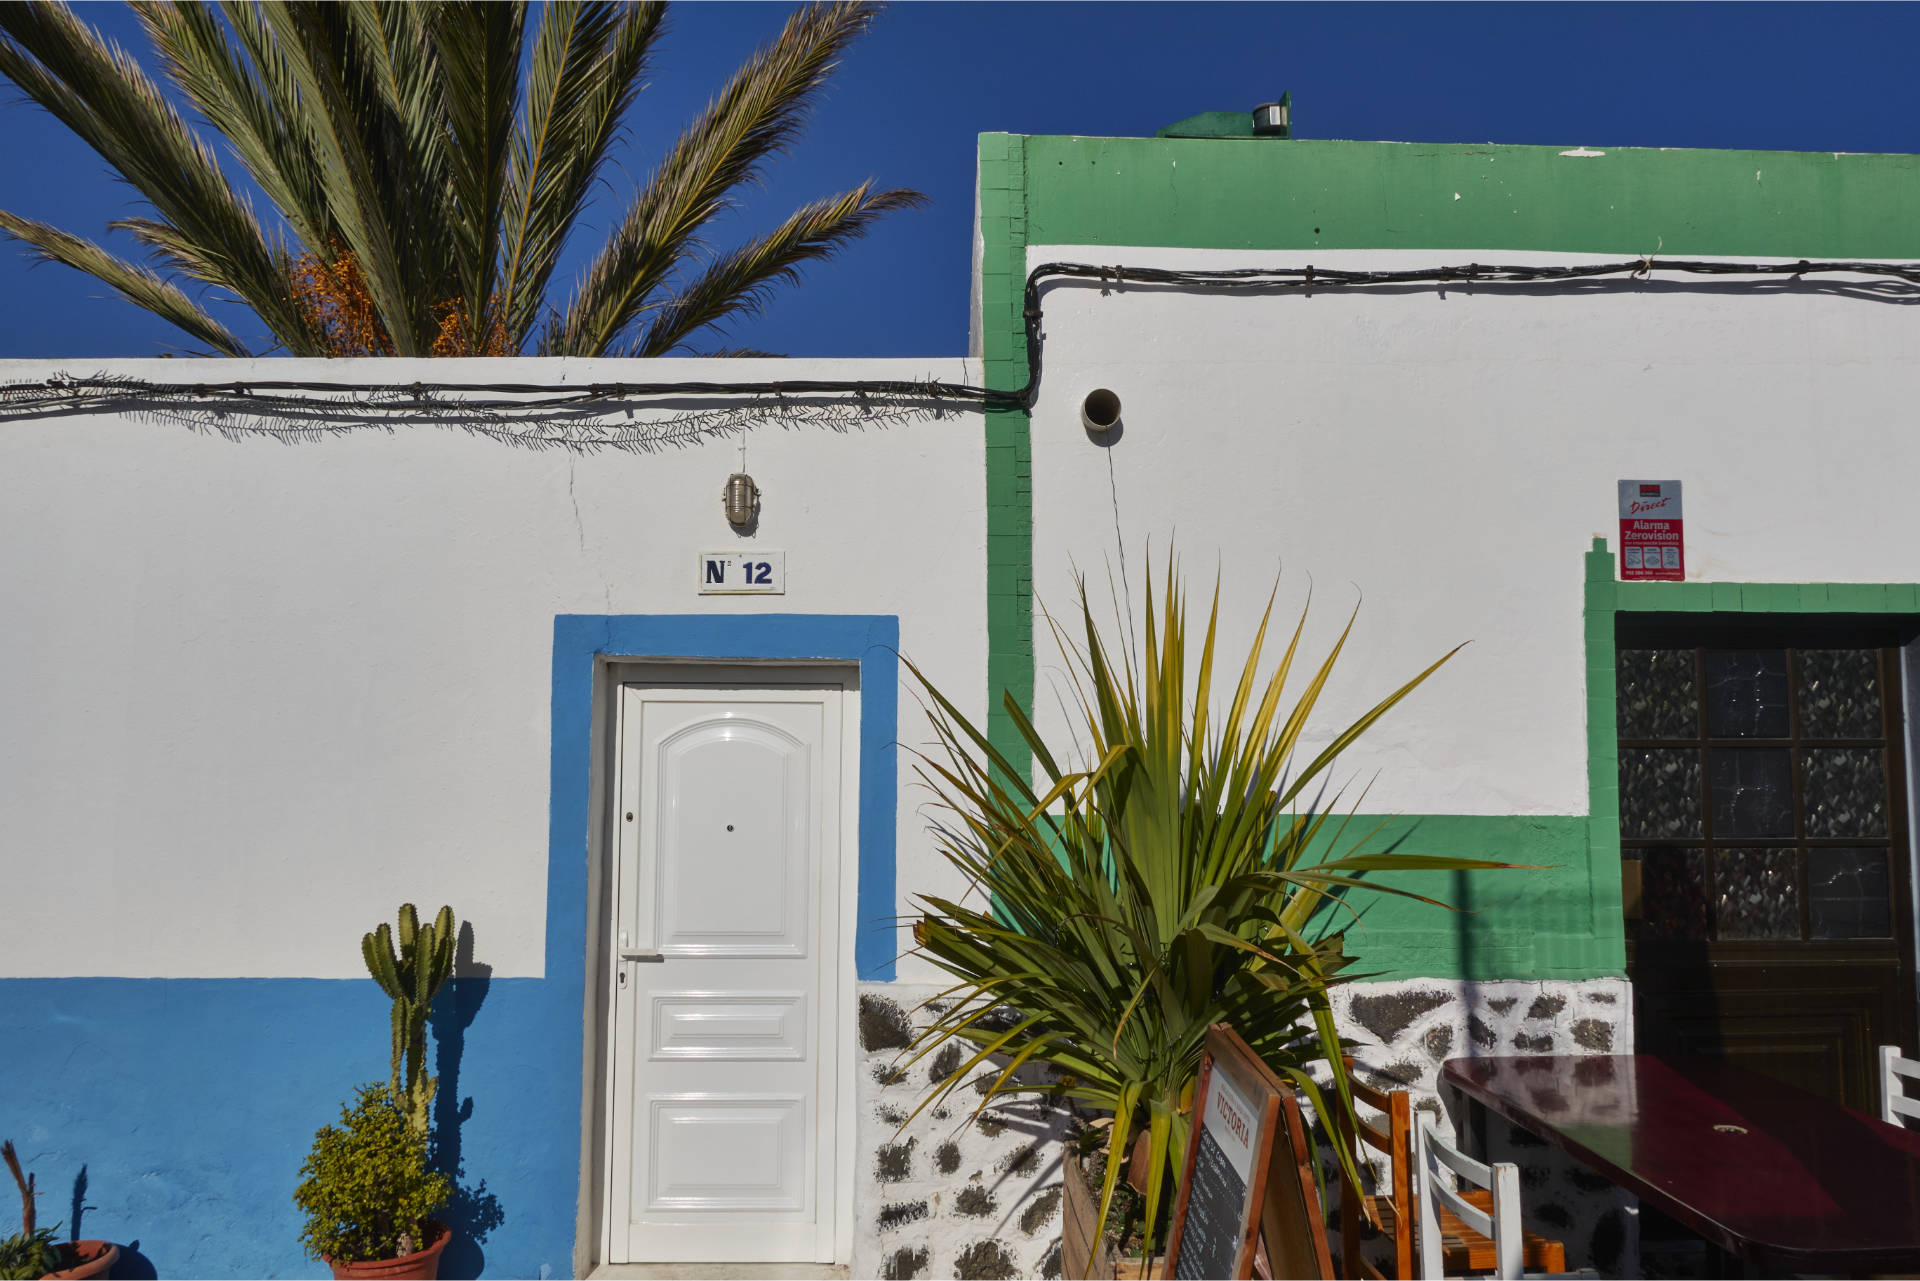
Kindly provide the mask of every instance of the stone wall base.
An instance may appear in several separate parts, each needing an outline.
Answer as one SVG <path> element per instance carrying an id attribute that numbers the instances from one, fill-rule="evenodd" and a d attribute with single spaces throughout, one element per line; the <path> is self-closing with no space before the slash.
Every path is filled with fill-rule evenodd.
<path id="1" fill-rule="evenodd" d="M 904 1052 L 939 987 L 913 984 L 863 984 L 859 994 L 860 1077 L 857 1089 L 854 1276 L 892 1279 L 1054 1277 L 1060 1275 L 1061 1150 L 1067 1112 L 1035 1098 L 998 1102 L 975 1115 L 985 1087 L 999 1069 L 977 1071 L 942 1104 L 908 1120 L 932 1086 L 948 1078 L 971 1053 L 952 1043 L 915 1062 Z M 1448 1057 L 1632 1052 L 1631 988 L 1623 979 L 1476 982 L 1416 979 L 1345 985 L 1334 994 L 1335 1017 L 1364 1079 L 1384 1088 L 1409 1088 L 1417 1108 L 1437 1117 L 1451 1134 L 1454 1119 L 1435 1092 L 1439 1067 Z M 1527 1227 L 1566 1243 L 1569 1268 L 1594 1267 L 1604 1276 L 1632 1274 L 1638 1259 L 1638 1214 L 1631 1197 L 1517 1129 L 1497 1122 L 1489 1126 L 1490 1157 L 1520 1165 Z M 1338 1196 L 1331 1151 L 1322 1160 L 1332 1210 Z"/>
<path id="2" fill-rule="evenodd" d="M 999 1067 L 977 1071 L 947 1099 L 906 1122 L 933 1086 L 949 1078 L 974 1051 L 955 1040 L 915 1062 L 904 1049 L 927 1017 L 919 1007 L 943 989 L 933 985 L 865 984 L 858 996 L 860 1059 L 853 1277 L 895 1279 L 1056 1277 L 1060 1275 L 1061 1147 L 1067 1113 L 1042 1099 L 1001 1100 L 974 1114 Z"/>
<path id="3" fill-rule="evenodd" d="M 1345 985 L 1334 994 L 1335 1018 L 1343 1036 L 1353 1039 L 1352 1055 L 1361 1078 L 1382 1089 L 1409 1089 L 1416 1109 L 1436 1117 L 1450 1137 L 1464 1100 L 1441 1100 L 1436 1091 L 1439 1068 L 1447 1058 L 1550 1054 L 1626 1054 L 1632 1052 L 1631 986 L 1623 979 L 1473 982 L 1453 980 L 1416 979 Z M 1633 1275 L 1638 1263 L 1638 1203 L 1604 1179 L 1520 1129 L 1495 1119 L 1488 1126 L 1488 1157 L 1520 1166 L 1525 1226 L 1566 1244 L 1568 1268 L 1593 1267 L 1606 1276 Z M 1330 1200 L 1337 1201 L 1337 1181 L 1329 1177 Z M 1331 1175 L 1331 1153 L 1323 1163 Z"/>

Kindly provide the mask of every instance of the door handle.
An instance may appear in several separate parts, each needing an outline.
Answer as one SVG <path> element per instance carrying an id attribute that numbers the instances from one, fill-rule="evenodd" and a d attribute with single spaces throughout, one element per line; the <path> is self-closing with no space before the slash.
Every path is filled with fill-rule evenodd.
<path id="1" fill-rule="evenodd" d="M 622 949 L 619 953 L 619 959 L 624 962 L 655 963 L 661 963 L 666 959 L 665 954 L 657 950 L 637 949 Z"/>

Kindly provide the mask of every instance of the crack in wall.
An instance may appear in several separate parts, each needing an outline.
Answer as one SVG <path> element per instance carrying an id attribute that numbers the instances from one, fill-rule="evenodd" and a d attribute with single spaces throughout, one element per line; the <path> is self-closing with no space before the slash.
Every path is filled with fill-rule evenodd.
<path id="1" fill-rule="evenodd" d="M 583 516 L 577 495 L 576 485 L 577 475 L 576 470 L 578 455 L 570 452 L 567 457 L 568 467 L 568 494 L 576 527 L 577 541 L 583 564 L 588 566 L 601 581 L 603 596 L 603 612 L 608 615 L 613 614 L 611 582 L 598 568 L 588 548 Z"/>

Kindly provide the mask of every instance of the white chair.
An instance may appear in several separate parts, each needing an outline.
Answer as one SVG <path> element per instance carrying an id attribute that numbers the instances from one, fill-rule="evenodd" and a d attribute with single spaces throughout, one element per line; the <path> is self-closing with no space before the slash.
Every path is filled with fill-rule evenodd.
<path id="1" fill-rule="evenodd" d="M 1450 1210 L 1458 1221 L 1493 1244 L 1492 1276 L 1505 1279 L 1523 1277 L 1523 1233 L 1521 1223 L 1518 1167 L 1511 1163 L 1484 1164 L 1465 1155 L 1440 1136 L 1430 1115 L 1420 1114 L 1416 1118 L 1413 1191 L 1418 1213 L 1418 1261 L 1422 1278 L 1444 1278 L 1446 1243 L 1442 1217 Z M 1463 1181 L 1489 1193 L 1491 1197 L 1464 1195 L 1449 1185 L 1445 1172 L 1449 1170 Z M 1564 1256 L 1547 1266 L 1550 1271 L 1564 1270 Z"/>
<path id="2" fill-rule="evenodd" d="M 1880 1117 L 1889 1124 L 1902 1125 L 1901 1117 L 1920 1119 L 1920 1100 L 1907 1098 L 1898 1078 L 1920 1080 L 1920 1062 L 1902 1057 L 1897 1046 L 1883 1045 L 1878 1048 L 1882 1100 Z"/>

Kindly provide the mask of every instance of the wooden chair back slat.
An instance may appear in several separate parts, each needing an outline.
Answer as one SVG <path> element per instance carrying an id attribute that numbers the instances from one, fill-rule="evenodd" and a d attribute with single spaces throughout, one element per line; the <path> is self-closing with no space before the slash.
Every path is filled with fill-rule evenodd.
<path id="1" fill-rule="evenodd" d="M 1341 1245 L 1343 1277 L 1406 1281 L 1423 1274 L 1418 1257 L 1422 1201 L 1415 1188 L 1417 1159 L 1413 1108 L 1406 1090 L 1382 1091 L 1355 1080 L 1354 1099 L 1384 1114 L 1376 1124 L 1356 1117 L 1352 1130 L 1342 1124 L 1341 1133 L 1351 1152 L 1364 1159 L 1359 1145 L 1381 1149 L 1388 1155 L 1388 1172 L 1375 1196 L 1349 1186 L 1342 1171 Z M 1438 1258 L 1433 1276 L 1519 1269 L 1551 1275 L 1567 1270 L 1564 1244 L 1525 1230 L 1520 1223 L 1517 1169 L 1502 1165 L 1486 1171 L 1491 1188 L 1473 1188 L 1471 1172 L 1458 1193 L 1450 1189 L 1430 1198 L 1438 1221 Z M 1364 1230 L 1368 1224 L 1394 1241 L 1393 1271 L 1377 1269 L 1361 1250 Z M 1477 1223 L 1495 1229 L 1495 1236 L 1476 1229 Z M 1437 1162 L 1452 1167 L 1451 1151 Z M 1462 1201 L 1459 1214 L 1447 1202 Z M 1506 1203 L 1496 1212 L 1496 1196 Z"/>
<path id="2" fill-rule="evenodd" d="M 1348 1278 L 1372 1278 L 1376 1281 L 1411 1281 L 1415 1274 L 1412 1211 L 1412 1140 L 1411 1103 L 1406 1090 L 1382 1091 L 1352 1077 L 1352 1059 L 1345 1060 L 1354 1100 L 1383 1113 L 1384 1127 L 1357 1117 L 1351 1129 L 1343 1119 L 1338 1128 L 1348 1149 L 1356 1158 L 1365 1158 L 1357 1144 L 1378 1150 L 1388 1157 L 1387 1185 L 1392 1192 L 1369 1197 L 1364 1190 L 1350 1185 L 1342 1168 L 1341 1219 L 1342 1271 Z M 1371 1224 L 1375 1230 L 1394 1239 L 1394 1265 L 1391 1274 L 1375 1268 L 1362 1253 L 1363 1222 Z"/>
<path id="3" fill-rule="evenodd" d="M 1377 1088 L 1352 1075 L 1352 1059 L 1347 1057 L 1350 1089 L 1356 1099 L 1384 1113 L 1388 1109 L 1391 1093 Z"/>
<path id="4" fill-rule="evenodd" d="M 1390 1117 L 1393 1109 L 1393 1095 L 1375 1088 L 1351 1076 L 1351 1068 L 1349 1059 L 1349 1072 L 1351 1092 L 1356 1102 L 1372 1108 Z M 1356 1116 L 1357 1129 L 1355 1137 L 1361 1142 L 1391 1158 L 1394 1151 L 1390 1126 L 1382 1126 Z M 1403 1097 L 1405 1092 L 1396 1092 Z"/>

